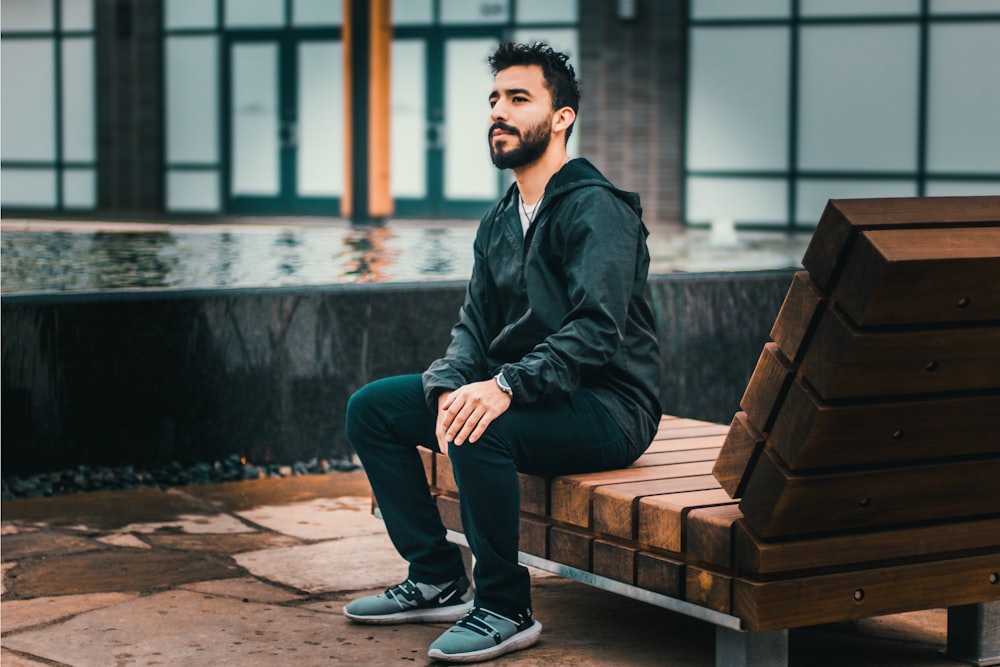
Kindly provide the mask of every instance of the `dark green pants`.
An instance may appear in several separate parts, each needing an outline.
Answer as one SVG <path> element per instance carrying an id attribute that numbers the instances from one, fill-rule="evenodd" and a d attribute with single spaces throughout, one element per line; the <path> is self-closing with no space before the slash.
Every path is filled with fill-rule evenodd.
<path id="1" fill-rule="evenodd" d="M 513 406 L 491 424 L 478 442 L 448 447 L 458 487 L 463 527 L 476 560 L 474 572 L 477 605 L 511 617 L 531 607 L 529 573 L 517 561 L 519 529 L 519 488 L 516 472 L 550 476 L 626 467 L 640 455 L 600 403 L 583 388 L 571 396 L 533 406 Z M 346 432 L 366 471 L 393 544 L 410 565 L 409 577 L 430 584 L 448 581 L 465 573 L 459 549 L 445 540 L 445 531 L 429 491 L 416 445 L 435 447 L 435 415 L 425 403 L 420 374 L 384 378 L 365 386 L 349 399 Z"/>

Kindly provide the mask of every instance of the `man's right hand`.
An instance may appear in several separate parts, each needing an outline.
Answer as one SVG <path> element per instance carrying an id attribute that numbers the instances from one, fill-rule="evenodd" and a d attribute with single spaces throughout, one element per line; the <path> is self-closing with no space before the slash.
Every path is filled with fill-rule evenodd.
<path id="1" fill-rule="evenodd" d="M 491 422 L 505 412 L 510 407 L 512 400 L 510 396 L 501 390 L 493 378 L 484 381 L 471 383 L 453 391 L 440 394 L 438 398 L 438 407 L 436 433 L 439 449 L 443 453 L 447 453 L 448 442 L 453 442 L 457 447 L 467 442 L 474 443 L 482 436 Z"/>

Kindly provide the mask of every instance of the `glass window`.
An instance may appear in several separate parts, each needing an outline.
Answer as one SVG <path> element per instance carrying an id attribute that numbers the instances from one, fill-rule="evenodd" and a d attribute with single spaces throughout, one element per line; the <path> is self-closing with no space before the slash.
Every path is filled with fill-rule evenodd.
<path id="1" fill-rule="evenodd" d="M 285 25 L 285 0 L 225 0 L 225 21 L 226 27 L 231 28 L 280 27 Z"/>
<path id="2" fill-rule="evenodd" d="M 214 29 L 217 25 L 217 4 L 215 0 L 208 1 L 204 0 L 164 0 L 164 23 L 166 29 Z"/>
<path id="3" fill-rule="evenodd" d="M 0 14 L 2 14 L 2 28 L 4 32 L 28 32 L 32 31 L 47 32 L 54 30 L 53 12 L 52 14 L 53 5 L 52 1 L 28 0 L 2 0 L 0 7 Z"/>
<path id="4" fill-rule="evenodd" d="M 394 197 L 413 198 L 424 198 L 427 192 L 427 162 L 426 157 L 427 141 L 426 82 L 426 44 L 424 40 L 397 40 L 392 43 L 391 106 L 391 192 Z"/>
<path id="5" fill-rule="evenodd" d="M 838 179 L 824 180 L 800 179 L 797 184 L 796 211 L 796 222 L 805 225 L 816 225 L 829 199 L 891 197 L 912 197 L 917 195 L 917 188 L 915 180 L 888 180 Z"/>
<path id="6" fill-rule="evenodd" d="M 506 23 L 509 19 L 509 7 L 508 0 L 440 0 L 441 23 L 448 24 L 499 24 Z"/>
<path id="7" fill-rule="evenodd" d="M 1000 58 L 1000 22 L 985 23 L 950 23 L 930 26 L 927 164 L 929 171 L 980 172 L 1000 172 Z"/>
<path id="8" fill-rule="evenodd" d="M 516 23 L 547 22 L 576 23 L 578 19 L 577 0 L 547 0 L 543 3 L 536 0 L 517 0 L 516 7 Z"/>
<path id="9" fill-rule="evenodd" d="M 971 14 L 1000 13 L 1000 1 L 996 0 L 931 0 L 930 9 L 930 14 L 939 14 L 944 15 L 953 14 Z"/>
<path id="10" fill-rule="evenodd" d="M 446 42 L 445 85 L 446 124 L 445 137 L 445 196 L 450 199 L 493 199 L 499 195 L 497 171 L 491 163 L 486 136 L 489 123 L 488 95 L 492 87 L 492 77 L 485 63 L 486 57 L 496 49 L 497 41 L 490 39 L 453 39 Z"/>
<path id="11" fill-rule="evenodd" d="M 931 179 L 926 182 L 925 192 L 926 196 L 1000 196 L 1000 179 L 988 181 L 967 181 L 935 180 Z"/>
<path id="12" fill-rule="evenodd" d="M 292 23 L 297 26 L 340 26 L 343 22 L 343 0 L 294 0 Z"/>
<path id="13" fill-rule="evenodd" d="M 297 191 L 300 196 L 339 196 L 343 192 L 345 180 L 345 159 L 343 137 L 345 121 L 343 46 L 339 41 L 312 41 L 299 44 L 298 99 L 299 124 L 297 146 L 298 150 Z"/>
<path id="14" fill-rule="evenodd" d="M 735 2 L 731 0 L 691 0 L 691 19 L 749 19 L 772 18 L 788 18 L 790 14 L 790 0 L 755 0 L 751 2 Z"/>
<path id="15" fill-rule="evenodd" d="M 93 31 L 93 4 L 92 0 L 62 0 L 61 27 L 62 31 Z"/>
<path id="16" fill-rule="evenodd" d="M 68 38 L 63 40 L 62 51 L 62 156 L 64 160 L 70 161 L 93 162 L 96 158 L 94 83 L 94 38 Z"/>
<path id="17" fill-rule="evenodd" d="M 278 50 L 275 42 L 234 44 L 232 48 L 231 116 L 232 130 L 231 153 L 231 195 L 276 195 L 280 192 L 279 150 Z"/>
<path id="18" fill-rule="evenodd" d="M 882 16 L 919 16 L 921 9 L 921 0 L 801 0 L 801 16 L 806 17 L 844 16 L 855 17 L 875 15 Z"/>
<path id="19" fill-rule="evenodd" d="M 5 168 L 0 171 L 0 199 L 5 207 L 44 208 L 57 208 L 56 193 L 56 172 L 53 168 L 39 169 L 25 169 Z"/>
<path id="20" fill-rule="evenodd" d="M 213 36 L 187 36 L 175 35 L 166 38 L 166 155 L 168 163 L 218 163 L 218 123 L 217 38 Z"/>
<path id="21" fill-rule="evenodd" d="M 786 168 L 788 147 L 789 33 L 787 28 L 696 28 L 691 31 L 691 51 L 688 118 L 688 168 L 693 169 L 744 169 L 761 170 Z"/>
<path id="22" fill-rule="evenodd" d="M 3 160 L 51 161 L 56 160 L 55 117 L 54 44 L 52 39 L 31 39 L 3 40 L 0 44 L 0 96 L 3 100 L 0 110 L 0 148 Z"/>
<path id="23" fill-rule="evenodd" d="M 883 170 L 916 170 L 917 108 L 920 102 L 918 91 L 919 31 L 916 25 L 875 25 L 871 26 L 814 26 L 802 28 L 799 86 L 799 167 L 803 169 Z"/>
<path id="24" fill-rule="evenodd" d="M 91 169 L 65 169 L 63 173 L 63 207 L 74 209 L 92 209 L 96 207 L 96 184 L 95 171 Z"/>
<path id="25" fill-rule="evenodd" d="M 686 196 L 687 218 L 690 223 L 706 224 L 719 219 L 731 220 L 737 223 L 770 225 L 787 223 L 788 216 L 787 207 L 788 198 L 786 181 L 782 179 L 742 178 L 708 178 L 692 177 L 687 180 Z"/>
<path id="26" fill-rule="evenodd" d="M 219 192 L 219 178 L 216 170 L 196 171 L 167 170 L 166 205 L 168 210 L 173 211 L 198 212 L 215 212 L 220 209 Z"/>
<path id="27" fill-rule="evenodd" d="M 432 24 L 434 20 L 433 9 L 433 0 L 392 0 L 392 21 L 394 25 L 428 25 Z"/>

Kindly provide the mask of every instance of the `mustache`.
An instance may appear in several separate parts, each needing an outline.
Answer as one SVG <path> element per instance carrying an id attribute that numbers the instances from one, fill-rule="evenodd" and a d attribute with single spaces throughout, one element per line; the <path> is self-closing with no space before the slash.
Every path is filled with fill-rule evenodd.
<path id="1" fill-rule="evenodd" d="M 498 121 L 491 125 L 488 132 L 488 136 L 492 136 L 493 132 L 496 130 L 500 130 L 509 134 L 516 136 L 520 136 L 520 133 L 513 127 L 502 122 Z"/>

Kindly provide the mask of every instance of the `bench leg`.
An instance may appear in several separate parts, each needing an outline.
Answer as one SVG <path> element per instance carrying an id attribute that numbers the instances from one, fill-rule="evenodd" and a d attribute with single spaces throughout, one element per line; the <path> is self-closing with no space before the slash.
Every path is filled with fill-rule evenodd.
<path id="1" fill-rule="evenodd" d="M 788 630 L 782 630 L 767 632 L 748 632 L 734 630 L 716 625 L 716 667 L 788 667 Z"/>
<path id="2" fill-rule="evenodd" d="M 983 603 L 948 608 L 947 646 L 946 655 L 951 658 L 979 666 L 1000 665 L 1000 600 Z"/>

